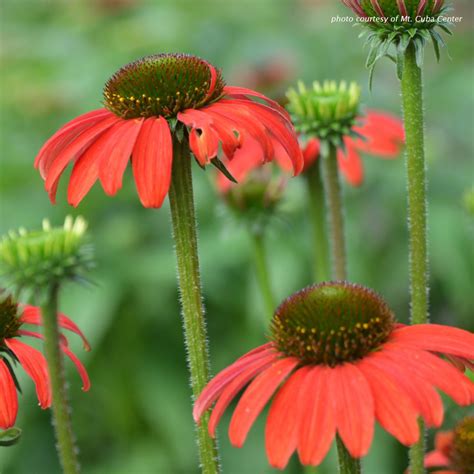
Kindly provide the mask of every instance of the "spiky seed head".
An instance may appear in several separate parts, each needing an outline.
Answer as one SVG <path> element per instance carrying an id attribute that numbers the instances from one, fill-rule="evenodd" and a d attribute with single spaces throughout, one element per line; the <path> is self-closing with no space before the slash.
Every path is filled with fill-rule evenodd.
<path id="1" fill-rule="evenodd" d="M 393 313 L 381 297 L 372 290 L 359 285 L 339 281 L 323 283 L 305 288 L 286 299 L 275 312 L 271 325 L 271 338 L 282 353 L 299 359 L 305 364 L 323 364 L 332 366 L 360 359 L 378 348 L 388 337 L 393 329 L 394 321 Z"/>
<path id="2" fill-rule="evenodd" d="M 159 54 L 145 57 L 124 66 L 117 71 L 107 82 L 104 89 L 104 105 L 112 112 L 122 118 L 127 119 L 158 116 L 169 118 L 175 117 L 178 112 L 190 108 L 197 109 L 216 100 L 222 95 L 225 84 L 220 71 L 203 59 L 194 56 L 183 54 Z"/>

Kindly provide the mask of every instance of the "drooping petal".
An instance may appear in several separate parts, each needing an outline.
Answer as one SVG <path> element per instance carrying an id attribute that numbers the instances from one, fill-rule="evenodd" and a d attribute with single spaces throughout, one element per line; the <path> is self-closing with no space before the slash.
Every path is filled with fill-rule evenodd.
<path id="1" fill-rule="evenodd" d="M 263 371 L 273 363 L 274 359 L 271 355 L 257 360 L 249 365 L 226 386 L 220 395 L 213 409 L 209 422 L 209 433 L 213 438 L 215 435 L 215 430 L 225 410 L 233 399 L 245 385 L 259 373 Z"/>
<path id="2" fill-rule="evenodd" d="M 385 17 L 385 15 L 380 5 L 378 0 L 370 0 L 373 8 L 380 17 Z"/>
<path id="3" fill-rule="evenodd" d="M 303 465 L 319 465 L 326 455 L 330 447 L 336 433 L 336 416 L 333 408 L 332 395 L 329 390 L 331 368 L 323 366 L 316 366 L 310 370 L 301 388 L 301 397 L 299 401 L 301 405 L 301 410 L 305 414 L 302 418 L 299 429 L 298 438 L 298 454 Z"/>
<path id="4" fill-rule="evenodd" d="M 451 448 L 454 440 L 454 431 L 440 431 L 436 433 L 434 442 L 436 450 L 444 452 L 448 452 Z"/>
<path id="5" fill-rule="evenodd" d="M 232 104 L 234 109 L 246 109 L 249 115 L 253 116 L 263 124 L 270 136 L 281 144 L 287 154 L 293 165 L 295 176 L 302 171 L 304 163 L 303 156 L 295 133 L 286 117 L 277 111 L 265 105 L 255 102 L 237 99 L 230 101 L 224 99 L 218 102 L 219 106 L 227 106 Z"/>
<path id="6" fill-rule="evenodd" d="M 350 8 L 358 15 L 362 17 L 367 17 L 367 15 L 364 11 L 360 5 L 359 0 L 342 0 L 343 3 Z"/>
<path id="7" fill-rule="evenodd" d="M 80 329 L 72 320 L 62 313 L 58 313 L 58 325 L 62 328 L 70 331 L 78 335 L 82 339 L 85 351 L 90 351 L 90 345 L 88 341 L 83 333 Z M 29 305 L 24 305 L 22 314 L 19 320 L 25 324 L 37 325 L 42 326 L 41 312 L 40 308 L 35 306 Z"/>
<path id="8" fill-rule="evenodd" d="M 105 118 L 90 126 L 72 140 L 68 145 L 63 147 L 51 161 L 48 171 L 46 171 L 45 188 L 48 192 L 52 201 L 55 202 L 55 193 L 60 176 L 68 165 L 70 163 L 78 157 L 103 133 L 109 128 L 121 120 L 113 115 Z"/>
<path id="9" fill-rule="evenodd" d="M 208 124 L 215 132 L 221 142 L 222 150 L 229 160 L 233 158 L 235 152 L 242 144 L 245 133 L 242 128 L 239 129 L 236 122 L 220 114 L 213 114 L 214 108 L 210 107 L 207 107 L 194 112 L 202 114 L 207 117 Z"/>
<path id="10" fill-rule="evenodd" d="M 120 123 L 115 132 L 113 140 L 115 145 L 111 152 L 106 159 L 102 160 L 99 172 L 99 178 L 106 194 L 111 196 L 115 195 L 122 186 L 122 178 L 131 156 L 139 133 L 145 119 L 130 119 Z"/>
<path id="11" fill-rule="evenodd" d="M 43 408 L 48 408 L 51 404 L 51 391 L 46 360 L 45 359 L 41 352 L 16 339 L 5 339 L 5 343 L 12 351 L 18 359 L 24 370 L 31 378 L 35 384 L 37 396 L 41 407 Z"/>
<path id="12" fill-rule="evenodd" d="M 355 364 L 346 363 L 335 367 L 331 370 L 330 377 L 329 392 L 332 398 L 337 430 L 350 454 L 354 457 L 358 458 L 366 455 L 372 441 L 375 421 L 374 410 L 375 397 L 364 375 Z"/>
<path id="13" fill-rule="evenodd" d="M 18 402 L 15 384 L 13 380 L 12 376 L 8 367 L 0 356 L 0 428 L 4 430 L 14 426 L 18 411 Z"/>
<path id="14" fill-rule="evenodd" d="M 297 446 L 299 429 L 302 419 L 302 413 L 305 417 L 307 413 L 303 408 L 300 399 L 307 375 L 309 371 L 309 367 L 304 367 L 291 374 L 277 394 L 271 406 L 266 423 L 265 436 L 266 451 L 271 466 L 280 469 L 284 469 Z"/>
<path id="15" fill-rule="evenodd" d="M 392 333 L 391 340 L 395 342 L 400 342 L 421 349 L 458 356 L 470 360 L 474 360 L 474 334 L 464 330 L 448 326 L 433 324 L 418 324 L 420 325 L 407 326 L 397 329 Z"/>
<path id="16" fill-rule="evenodd" d="M 406 7 L 405 0 L 397 0 L 397 5 L 402 16 L 408 16 L 408 11 Z"/>
<path id="17" fill-rule="evenodd" d="M 416 16 L 422 15 L 428 3 L 428 0 L 420 0 L 416 12 Z"/>
<path id="18" fill-rule="evenodd" d="M 298 364 L 298 360 L 294 358 L 284 358 L 277 361 L 253 380 L 242 396 L 233 414 L 229 428 L 229 437 L 232 445 L 236 447 L 241 447 L 245 441 L 248 433 L 255 420 L 277 388 Z"/>
<path id="19" fill-rule="evenodd" d="M 35 332 L 22 329 L 21 329 L 17 331 L 18 336 L 24 336 L 31 337 L 39 339 L 44 340 L 44 339 L 43 335 Z M 68 346 L 69 344 L 67 339 L 64 335 L 60 333 L 59 336 L 60 342 L 65 345 Z"/>
<path id="20" fill-rule="evenodd" d="M 90 380 L 86 370 L 82 363 L 68 347 L 62 344 L 61 345 L 61 350 L 69 357 L 76 367 L 79 374 L 82 380 L 83 385 L 82 388 L 83 391 L 88 391 L 90 388 Z"/>
<path id="21" fill-rule="evenodd" d="M 233 122 L 235 128 L 241 136 L 242 143 L 247 135 L 251 135 L 262 148 L 264 157 L 264 161 L 271 161 L 274 155 L 274 151 L 271 138 L 267 133 L 265 126 L 245 108 L 241 107 L 235 107 L 230 104 L 221 100 L 202 109 L 214 119 L 214 122 L 218 122 L 220 117 L 227 121 Z M 233 157 L 228 159 L 234 159 L 235 155 Z"/>
<path id="22" fill-rule="evenodd" d="M 355 147 L 360 151 L 379 156 L 383 158 L 396 158 L 399 154 L 405 139 L 404 129 L 402 121 L 398 118 L 385 113 L 374 111 L 369 111 L 366 116 L 362 118 L 363 125 L 353 127 L 354 131 L 363 136 L 365 139 L 356 138 L 352 138 Z"/>
<path id="23" fill-rule="evenodd" d="M 319 158 L 320 154 L 320 145 L 319 140 L 313 138 L 313 139 L 308 140 L 302 151 L 304 160 L 304 170 L 306 170 Z"/>
<path id="24" fill-rule="evenodd" d="M 268 97 L 253 90 L 241 87 L 233 86 L 224 86 L 224 92 L 229 96 L 245 96 L 256 97 L 264 101 L 283 115 L 289 120 L 291 120 L 290 116 L 284 107 L 283 107 L 277 102 L 268 98 Z"/>
<path id="25" fill-rule="evenodd" d="M 98 109 L 79 116 L 66 124 L 62 127 L 46 141 L 36 156 L 34 164 L 35 168 L 39 168 L 40 173 L 44 180 L 46 173 L 52 161 L 61 150 L 68 145 L 81 133 L 86 129 L 103 120 L 104 118 L 112 116 L 112 113 L 105 109 Z"/>
<path id="26" fill-rule="evenodd" d="M 381 353 L 374 353 L 370 358 L 371 363 L 379 369 L 383 371 L 392 378 L 396 385 L 410 398 L 416 409 L 425 420 L 428 426 L 433 427 L 438 427 L 442 424 L 444 412 L 441 398 L 433 386 L 421 378 L 408 376 L 403 366 L 394 361 L 381 356 Z"/>
<path id="27" fill-rule="evenodd" d="M 178 113 L 178 120 L 191 128 L 189 135 L 189 144 L 191 150 L 200 164 L 204 166 L 210 163 L 210 160 L 217 156 L 219 148 L 219 141 L 217 133 L 212 127 L 212 118 L 208 115 L 199 110 L 188 109 L 183 112 Z"/>
<path id="28" fill-rule="evenodd" d="M 376 418 L 384 429 L 395 437 L 403 444 L 409 446 L 415 443 L 419 438 L 419 429 L 417 419 L 417 412 L 411 400 L 384 371 L 380 369 L 370 362 L 370 357 L 366 357 L 358 365 L 369 383 L 373 396 L 374 401 Z"/>
<path id="29" fill-rule="evenodd" d="M 344 176 L 349 183 L 354 186 L 359 186 L 362 184 L 364 175 L 363 170 L 362 161 L 350 138 L 345 139 L 346 152 L 339 150 L 337 154 L 338 166 Z"/>
<path id="30" fill-rule="evenodd" d="M 110 156 L 114 154 L 121 136 L 129 125 L 127 121 L 119 121 L 103 133 L 79 158 L 75 163 L 73 169 L 70 179 L 68 189 L 68 203 L 76 207 L 88 192 L 99 177 L 104 161 L 108 160 Z"/>
<path id="31" fill-rule="evenodd" d="M 277 353 L 270 349 L 269 350 L 268 343 L 251 351 L 240 358 L 228 367 L 220 372 L 209 382 L 195 402 L 193 412 L 194 420 L 197 422 L 205 411 L 210 407 L 219 396 L 228 384 L 252 363 L 256 360 L 270 356 L 273 360 L 277 358 Z"/>
<path id="32" fill-rule="evenodd" d="M 449 363 L 434 355 L 429 352 L 421 350 L 399 343 L 386 343 L 379 357 L 387 357 L 404 367 L 409 375 L 420 377 L 447 394 L 459 405 L 469 405 L 474 398 L 474 384 L 463 374 Z"/>
<path id="33" fill-rule="evenodd" d="M 438 451 L 433 451 L 425 455 L 424 462 L 424 468 L 441 467 L 449 467 L 450 461 L 448 457 L 442 453 Z M 437 474 L 440 472 L 436 470 Z"/>
<path id="34" fill-rule="evenodd" d="M 151 208 L 160 208 L 168 192 L 170 185 L 173 154 L 173 147 L 171 134 L 168 123 L 163 117 L 146 119 L 139 134 L 133 151 L 132 164 L 133 172 L 140 200 L 144 207 Z"/>

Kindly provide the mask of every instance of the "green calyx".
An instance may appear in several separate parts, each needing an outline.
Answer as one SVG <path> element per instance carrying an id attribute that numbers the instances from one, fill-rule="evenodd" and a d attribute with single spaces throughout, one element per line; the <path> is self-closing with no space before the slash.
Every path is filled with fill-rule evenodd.
<path id="1" fill-rule="evenodd" d="M 312 87 L 308 88 L 300 81 L 296 89 L 292 88 L 286 93 L 289 101 L 287 106 L 297 131 L 309 138 L 317 138 L 323 142 L 333 143 L 337 147 L 343 146 L 342 137 L 352 134 L 352 129 L 359 114 L 359 108 L 361 91 L 359 86 L 354 82 L 347 84 L 344 80 L 339 83 L 335 81 L 326 81 L 322 83 L 314 82 Z"/>
<path id="2" fill-rule="evenodd" d="M 279 350 L 288 356 L 296 357 L 304 364 L 324 364 L 332 367 L 336 365 L 360 359 L 376 349 L 387 339 L 393 328 L 393 313 L 383 300 L 374 291 L 361 286 L 344 282 L 327 282 L 303 289 L 285 300 L 275 312 L 271 325 L 271 338 Z"/>
<path id="3" fill-rule="evenodd" d="M 253 170 L 250 174 L 243 182 L 232 186 L 222 194 L 226 203 L 238 220 L 243 220 L 253 230 L 260 233 L 267 224 L 274 216 L 278 209 L 281 202 L 286 184 L 286 179 L 281 176 L 274 176 L 272 170 L 273 166 L 266 166 Z"/>
<path id="4" fill-rule="evenodd" d="M 429 0 L 420 14 L 416 14 L 419 8 L 419 2 L 414 0 L 405 0 L 406 9 L 409 15 L 402 15 L 399 10 L 398 3 L 392 0 L 386 2 L 379 0 L 380 7 L 385 14 L 384 18 L 376 13 L 371 0 L 363 0 L 362 7 L 369 17 L 358 22 L 367 28 L 360 36 L 366 35 L 366 43 L 369 48 L 369 54 L 367 58 L 366 65 L 370 72 L 369 83 L 371 87 L 374 69 L 378 61 L 385 56 L 397 64 L 397 75 L 400 80 L 403 73 L 404 62 L 403 58 L 408 47 L 413 44 L 416 52 L 417 65 L 421 68 L 424 60 L 424 49 L 427 43 L 432 42 L 436 59 L 440 60 L 441 50 L 446 44 L 439 30 L 452 36 L 451 28 L 452 24 L 449 17 L 444 14 L 450 9 L 444 6 L 444 2 Z"/>
<path id="5" fill-rule="evenodd" d="M 178 112 L 190 108 L 199 108 L 216 100 L 222 95 L 225 84 L 220 72 L 206 61 L 194 56 L 182 54 L 159 54 L 145 57 L 124 66 L 115 73 L 107 82 L 104 89 L 104 105 L 112 112 L 122 118 L 127 119 L 158 116 L 169 118 L 175 117 Z"/>
<path id="6" fill-rule="evenodd" d="M 80 217 L 74 219 L 68 215 L 62 227 L 52 228 L 47 220 L 43 220 L 43 229 L 39 231 L 28 231 L 21 229 L 17 232 L 12 231 L 0 241 L 0 274 L 19 290 L 24 288 L 35 289 L 58 283 L 67 279 L 78 280 L 84 280 L 86 271 L 93 265 L 92 250 L 86 235 L 87 223 Z"/>
<path id="7" fill-rule="evenodd" d="M 19 317 L 18 305 L 11 295 L 4 290 L 0 290 L 0 346 L 2 346 L 5 339 L 16 337 L 18 335 L 18 331 L 22 324 Z"/>
<path id="8" fill-rule="evenodd" d="M 451 467 L 461 474 L 471 474 L 474 470 L 474 415 L 463 419 L 456 427 L 454 431 L 454 435 L 453 444 L 449 455 Z"/>

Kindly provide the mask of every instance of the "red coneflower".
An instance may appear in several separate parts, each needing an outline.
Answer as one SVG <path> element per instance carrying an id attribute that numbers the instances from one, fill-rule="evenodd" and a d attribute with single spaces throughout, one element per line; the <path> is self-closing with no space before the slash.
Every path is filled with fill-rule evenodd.
<path id="1" fill-rule="evenodd" d="M 226 86 L 219 70 L 201 58 L 179 54 L 160 54 L 146 57 L 123 67 L 110 78 L 104 89 L 104 108 L 81 115 L 65 125 L 46 142 L 36 157 L 35 164 L 44 180 L 46 189 L 54 203 L 59 178 L 69 164 L 74 164 L 68 187 L 68 202 L 76 207 L 96 181 L 100 181 L 107 195 L 115 195 L 122 185 L 122 177 L 130 158 L 139 197 L 145 207 L 160 207 L 170 187 L 174 140 L 186 140 L 189 132 L 189 146 L 199 164 L 203 167 L 211 162 L 219 166 L 217 159 L 220 147 L 227 159 L 232 159 L 236 151 L 250 142 L 258 143 L 262 162 L 272 160 L 276 149 L 290 160 L 296 173 L 302 169 L 303 163 L 296 136 L 286 111 L 275 102 L 256 92 L 245 88 Z M 253 101 L 249 97 L 261 99 L 264 103 Z"/>
<path id="2" fill-rule="evenodd" d="M 10 359 L 13 363 L 18 362 L 35 383 L 37 396 L 40 406 L 44 409 L 51 406 L 52 398 L 50 382 L 46 360 L 41 352 L 18 339 L 24 336 L 28 336 L 43 339 L 42 335 L 32 331 L 21 329 L 22 324 L 41 325 L 41 314 L 39 308 L 27 305 L 17 305 L 9 295 L 0 303 L 0 428 L 5 429 L 12 427 L 15 423 L 18 411 L 17 384 Z M 68 341 L 65 336 L 61 335 L 62 342 L 61 349 L 75 364 L 82 379 L 84 392 L 90 389 L 90 382 L 84 366 L 68 347 Z M 82 339 L 86 350 L 90 349 L 88 342 L 76 324 L 64 315 L 60 314 L 58 320 L 60 327 L 71 331 L 79 335 Z"/>
<path id="3" fill-rule="evenodd" d="M 471 474 L 474 470 L 474 416 L 469 416 L 460 421 L 452 431 L 440 432 L 435 435 L 435 450 L 426 454 L 425 459 L 425 467 L 430 468 L 430 472 L 434 472 L 438 474 Z"/>
<path id="4" fill-rule="evenodd" d="M 404 445 L 414 444 L 419 438 L 418 416 L 423 417 L 428 426 L 440 426 L 443 418 L 442 401 L 435 388 L 442 390 L 460 405 L 468 405 L 474 398 L 474 384 L 451 364 L 440 357 L 438 353 L 449 354 L 470 360 L 474 359 L 474 335 L 460 329 L 436 325 L 403 326 L 394 322 L 392 312 L 381 298 L 369 289 L 344 282 L 330 282 L 306 288 L 286 299 L 275 312 L 271 327 L 271 341 L 249 352 L 216 376 L 206 387 L 195 403 L 194 416 L 197 421 L 215 401 L 209 424 L 209 433 L 214 436 L 217 424 L 228 405 L 250 381 L 235 409 L 229 428 L 230 442 L 237 447 L 242 446 L 253 423 L 273 395 L 277 392 L 271 405 L 266 425 L 266 450 L 271 465 L 282 470 L 295 450 L 303 465 L 319 465 L 337 433 L 352 457 L 359 458 L 367 454 L 372 441 L 375 420 Z"/>

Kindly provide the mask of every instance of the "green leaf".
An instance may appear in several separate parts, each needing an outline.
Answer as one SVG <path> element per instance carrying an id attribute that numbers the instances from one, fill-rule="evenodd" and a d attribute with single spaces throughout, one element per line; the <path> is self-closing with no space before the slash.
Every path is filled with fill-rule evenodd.
<path id="1" fill-rule="evenodd" d="M 369 54 L 366 61 L 366 68 L 371 69 L 374 64 L 376 60 L 377 56 L 377 46 L 375 46 L 373 45 L 370 50 Z"/>
<path id="2" fill-rule="evenodd" d="M 415 38 L 413 42 L 415 47 L 416 63 L 419 68 L 422 68 L 423 64 L 424 54 L 424 44 L 422 39 L 418 37 L 419 38 Z"/>
<path id="3" fill-rule="evenodd" d="M 434 35 L 440 36 L 435 31 L 431 30 L 430 33 L 434 50 L 435 54 L 435 56 L 438 62 L 440 61 L 440 54 L 439 39 Z"/>
<path id="4" fill-rule="evenodd" d="M 22 433 L 21 429 L 14 427 L 11 428 L 4 431 L 0 432 L 0 446 L 11 446 L 17 443 L 20 439 Z"/>
<path id="5" fill-rule="evenodd" d="M 219 171 L 223 173 L 226 177 L 227 178 L 234 183 L 238 183 L 237 181 L 227 169 L 221 160 L 220 161 L 217 157 L 213 159 L 211 159 L 211 164 L 215 166 Z"/>
<path id="6" fill-rule="evenodd" d="M 450 28 L 445 25 L 441 23 L 440 23 L 436 26 L 438 26 L 444 31 L 448 34 L 450 35 L 454 35 L 453 34 Z"/>

